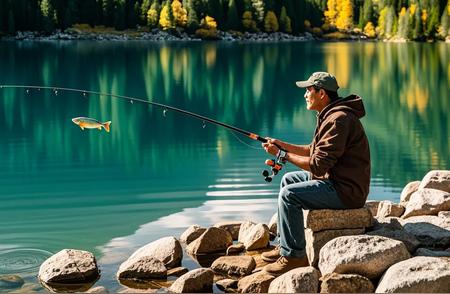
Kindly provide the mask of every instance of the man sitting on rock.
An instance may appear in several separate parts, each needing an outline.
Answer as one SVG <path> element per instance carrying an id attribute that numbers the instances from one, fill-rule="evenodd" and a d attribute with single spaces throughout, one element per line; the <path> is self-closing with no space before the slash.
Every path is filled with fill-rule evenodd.
<path id="1" fill-rule="evenodd" d="M 337 93 L 339 86 L 334 76 L 325 72 L 315 72 L 305 81 L 296 82 L 297 87 L 306 88 L 305 96 L 307 109 L 317 111 L 317 124 L 311 145 L 295 145 L 275 139 L 267 138 L 268 142 L 263 144 L 265 151 L 299 167 L 301 170 L 285 174 L 282 179 L 278 199 L 278 231 L 280 243 L 274 250 L 262 254 L 262 259 L 272 263 L 265 266 L 264 270 L 268 273 L 277 276 L 295 268 L 309 265 L 305 249 L 304 219 L 302 209 L 310 210 L 321 209 L 351 209 L 363 207 L 368 196 L 370 180 L 370 154 L 368 140 L 360 120 L 366 113 L 361 98 L 355 95 L 351 95 L 345 98 L 340 98 Z"/>

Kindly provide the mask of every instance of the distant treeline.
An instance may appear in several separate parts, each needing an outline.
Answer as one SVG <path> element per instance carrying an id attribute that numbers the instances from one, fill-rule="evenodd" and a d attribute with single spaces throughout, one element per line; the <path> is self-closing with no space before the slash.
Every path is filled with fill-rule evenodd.
<path id="1" fill-rule="evenodd" d="M 0 32 L 11 34 L 24 30 L 52 32 L 56 29 L 65 29 L 75 24 L 88 24 L 92 26 L 100 26 L 113 27 L 118 30 L 134 29 L 138 26 L 145 28 L 157 28 L 168 30 L 178 28 L 194 33 L 200 29 L 209 32 L 216 30 L 283 32 L 296 34 L 308 31 L 318 35 L 339 31 L 363 33 L 370 37 L 387 38 L 400 38 L 413 40 L 444 39 L 449 33 L 450 0 L 241 0 L 65 0 L 0 0 Z"/>

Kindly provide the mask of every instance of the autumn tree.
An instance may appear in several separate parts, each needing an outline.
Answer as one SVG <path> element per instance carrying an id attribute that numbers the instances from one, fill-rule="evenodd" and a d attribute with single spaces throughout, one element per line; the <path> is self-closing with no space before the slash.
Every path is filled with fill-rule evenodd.
<path id="1" fill-rule="evenodd" d="M 324 13 L 326 23 L 332 26 L 336 26 L 336 22 L 338 14 L 337 5 L 337 0 L 328 0 L 327 3 L 327 9 Z"/>
<path id="2" fill-rule="evenodd" d="M 147 13 L 147 23 L 150 28 L 155 28 L 158 26 L 159 20 L 159 6 L 158 1 L 155 1 L 150 7 L 150 8 Z"/>
<path id="3" fill-rule="evenodd" d="M 375 28 L 372 22 L 369 21 L 365 26 L 364 29 L 364 33 L 367 37 L 372 38 L 376 37 L 376 33 Z"/>
<path id="4" fill-rule="evenodd" d="M 272 11 L 268 11 L 265 17 L 264 22 L 264 27 L 266 32 L 276 32 L 279 30 L 279 26 L 277 18 L 274 12 Z"/>
<path id="5" fill-rule="evenodd" d="M 264 18 L 265 11 L 264 2 L 263 0 L 251 0 L 251 3 L 254 10 L 256 19 L 258 23 L 259 23 L 263 22 Z"/>
<path id="6" fill-rule="evenodd" d="M 245 30 L 249 31 L 254 32 L 258 31 L 256 22 L 257 21 L 253 20 L 252 14 L 250 11 L 246 11 L 243 13 L 242 22 L 243 26 Z"/>
<path id="7" fill-rule="evenodd" d="M 338 5 L 337 6 L 338 12 L 336 20 L 336 27 L 340 30 L 348 30 L 352 28 L 353 26 L 353 5 L 351 0 L 340 0 L 342 1 L 338 1 Z"/>
<path id="8" fill-rule="evenodd" d="M 40 9 L 43 19 L 43 27 L 45 31 L 49 32 L 53 30 L 55 26 L 56 22 L 56 13 L 54 9 L 50 0 L 42 0 L 40 7 Z"/>
<path id="9" fill-rule="evenodd" d="M 174 19 L 172 11 L 172 8 L 170 4 L 170 0 L 166 1 L 161 11 L 160 15 L 159 24 L 163 30 L 166 30 L 171 29 L 175 27 L 174 23 Z"/>
<path id="10" fill-rule="evenodd" d="M 185 27 L 187 23 L 187 12 L 185 8 L 184 8 L 179 0 L 173 0 L 171 6 L 173 14 L 175 25 L 181 27 Z"/>

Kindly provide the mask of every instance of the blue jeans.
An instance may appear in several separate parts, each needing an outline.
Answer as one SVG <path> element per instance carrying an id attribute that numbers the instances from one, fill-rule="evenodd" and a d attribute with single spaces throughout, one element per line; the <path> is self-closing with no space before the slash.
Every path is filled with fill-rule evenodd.
<path id="1" fill-rule="evenodd" d="M 308 210 L 321 209 L 346 209 L 346 207 L 339 197 L 331 181 L 325 180 L 312 180 L 309 172 L 302 170 L 287 173 L 282 177 L 278 201 L 278 231 L 281 248 L 280 252 L 282 256 L 301 257 L 306 254 L 305 246 L 306 246 L 304 230 L 304 222 L 302 209 Z"/>

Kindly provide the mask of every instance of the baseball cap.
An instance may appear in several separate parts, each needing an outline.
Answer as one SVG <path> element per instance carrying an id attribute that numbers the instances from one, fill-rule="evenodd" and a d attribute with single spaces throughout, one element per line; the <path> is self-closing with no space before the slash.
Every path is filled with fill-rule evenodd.
<path id="1" fill-rule="evenodd" d="M 338 84 L 335 77 L 329 73 L 325 72 L 315 72 L 305 81 L 298 81 L 297 80 L 296 85 L 301 88 L 306 88 L 312 86 L 314 86 L 322 88 L 331 91 L 336 92 L 339 88 Z"/>

